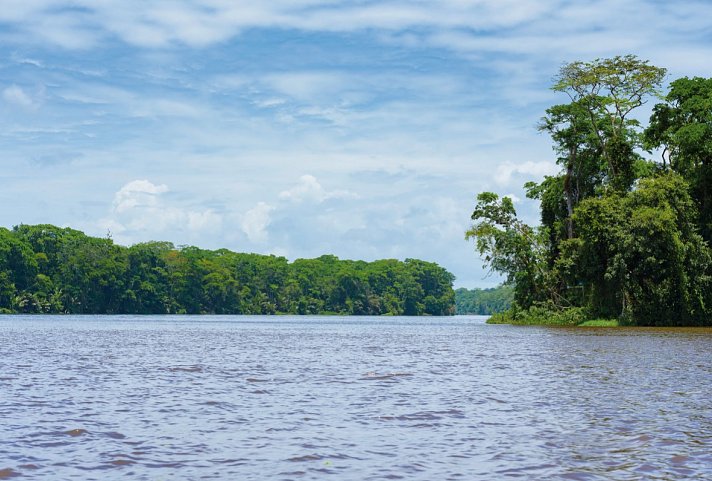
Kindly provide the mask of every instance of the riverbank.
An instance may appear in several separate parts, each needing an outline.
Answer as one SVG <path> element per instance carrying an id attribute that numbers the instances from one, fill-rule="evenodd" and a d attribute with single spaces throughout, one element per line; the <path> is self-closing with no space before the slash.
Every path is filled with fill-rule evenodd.
<path id="1" fill-rule="evenodd" d="M 556 311 L 540 307 L 533 307 L 527 310 L 512 308 L 506 311 L 494 314 L 487 320 L 488 324 L 534 325 L 543 326 L 580 327 L 618 327 L 624 325 L 617 319 L 611 319 L 591 318 L 583 308 L 572 308 Z"/>

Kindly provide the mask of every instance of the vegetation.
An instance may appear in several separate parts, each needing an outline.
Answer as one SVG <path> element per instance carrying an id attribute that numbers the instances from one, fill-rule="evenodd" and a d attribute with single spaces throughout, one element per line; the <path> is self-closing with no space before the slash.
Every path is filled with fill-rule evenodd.
<path id="1" fill-rule="evenodd" d="M 499 287 L 487 289 L 478 289 L 468 290 L 464 288 L 455 289 L 456 314 L 489 315 L 505 311 L 511 307 L 514 293 L 514 289 L 510 286 L 499 286 Z"/>
<path id="2" fill-rule="evenodd" d="M 76 230 L 48 225 L 20 225 L 10 230 L 0 227 L 0 313 L 151 314 L 187 313 L 192 314 L 274 314 L 451 315 L 455 313 L 453 282 L 454 276 L 436 264 L 413 259 L 403 261 L 383 260 L 371 262 L 343 260 L 328 255 L 313 259 L 298 259 L 290 263 L 283 257 L 238 253 L 224 249 L 212 251 L 189 246 L 177 248 L 166 242 L 151 242 L 125 247 L 114 244 L 111 239 L 90 237 Z"/>
<path id="3" fill-rule="evenodd" d="M 585 322 L 579 325 L 579 327 L 620 327 L 620 322 L 616 320 L 602 319 L 593 319 Z"/>
<path id="4" fill-rule="evenodd" d="M 491 269 L 503 273 L 514 288 L 514 304 L 508 312 L 492 317 L 491 322 L 538 324 L 577 325 L 591 321 L 637 325 L 712 326 L 712 106 L 712 78 L 682 78 L 672 82 L 669 91 L 654 108 L 649 124 L 644 127 L 631 114 L 651 97 L 657 96 L 666 71 L 631 56 L 565 64 L 552 88 L 567 95 L 569 102 L 548 109 L 538 128 L 551 136 L 561 173 L 525 185 L 529 198 L 540 200 L 541 226 L 530 227 L 517 218 L 512 200 L 487 192 L 479 194 L 472 218 L 475 222 L 467 234 Z M 662 153 L 659 160 L 643 158 L 654 151 Z"/>

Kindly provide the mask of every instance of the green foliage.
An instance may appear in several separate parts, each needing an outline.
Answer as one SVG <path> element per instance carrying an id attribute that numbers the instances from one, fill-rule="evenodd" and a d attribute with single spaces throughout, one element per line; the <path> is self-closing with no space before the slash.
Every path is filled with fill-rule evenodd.
<path id="1" fill-rule="evenodd" d="M 618 327 L 622 325 L 618 320 L 612 319 L 592 319 L 579 324 L 579 327 L 604 327 L 608 328 L 613 327 Z"/>
<path id="2" fill-rule="evenodd" d="M 409 315 L 451 315 L 455 313 L 454 276 L 436 264 L 413 259 L 368 262 L 340 260 L 334 256 L 323 256 L 316 259 L 298 259 L 291 264 L 283 257 L 238 253 L 224 249 L 212 251 L 190 246 L 178 248 L 167 242 L 140 243 L 127 248 L 114 244 L 111 239 L 89 237 L 78 231 L 47 225 L 27 226 L 22 224 L 11 231 L 0 227 L 0 313 L 18 312 L 35 313 L 122 313 L 149 314 L 181 313 L 200 314 L 278 314 Z"/>
<path id="3" fill-rule="evenodd" d="M 76 313 L 116 313 L 121 312 L 121 303 L 125 280 L 124 274 L 127 269 L 126 252 L 109 239 L 86 237 L 77 238 L 65 243 L 59 255 L 60 267 L 56 283 L 62 286 L 63 294 L 62 298 L 64 306 L 68 311 Z"/>
<path id="4" fill-rule="evenodd" d="M 669 168 L 685 177 L 691 186 L 691 193 L 699 209 L 701 234 L 708 242 L 712 242 L 712 78 L 707 79 L 696 77 L 691 79 L 686 77 L 673 81 L 664 102 L 655 106 L 649 127 L 645 131 L 646 147 L 651 148 L 663 148 L 662 161 L 664 169 Z"/>
<path id="5" fill-rule="evenodd" d="M 491 268 L 506 275 L 515 288 L 515 303 L 510 310 L 492 317 L 490 321 L 523 324 L 578 325 L 587 319 L 598 318 L 639 325 L 712 325 L 712 163 L 712 79 L 685 78 L 674 81 L 663 103 L 655 105 L 649 126 L 641 132 L 642 127 L 629 115 L 657 91 L 666 71 L 631 56 L 565 64 L 553 88 L 568 95 L 571 103 L 549 108 L 539 128 L 551 135 L 561 172 L 538 183 L 525 184 L 529 198 L 540 200 L 542 227 L 528 227 L 517 221 L 512 204 L 491 193 L 480 194 L 472 219 L 478 221 L 466 235 L 477 240 L 477 249 Z M 641 158 L 641 147 L 664 150 L 661 163 Z"/>
<path id="6" fill-rule="evenodd" d="M 551 305 L 544 304 L 530 307 L 529 309 L 522 309 L 515 305 L 506 311 L 496 313 L 487 320 L 488 324 L 536 325 L 538 326 L 579 327 L 618 327 L 626 324 L 617 319 L 606 319 L 598 318 L 592 319 L 590 311 L 586 308 L 582 307 L 572 307 L 564 309 L 559 309 Z"/>
<path id="7" fill-rule="evenodd" d="M 518 219 L 511 198 L 505 197 L 500 199 L 498 195 L 490 192 L 485 192 L 478 195 L 478 203 L 471 217 L 476 222 L 466 233 L 466 239 L 475 239 L 477 250 L 491 269 L 506 275 L 508 283 L 516 285 L 515 300 L 521 305 L 528 306 L 544 298 L 542 286 L 545 260 L 545 242 L 543 233 L 527 225 Z"/>
<path id="8" fill-rule="evenodd" d="M 491 324 L 535 325 L 570 327 L 579 325 L 585 322 L 588 317 L 588 313 L 586 309 L 582 307 L 573 307 L 562 309 L 550 304 L 533 305 L 527 309 L 523 309 L 515 305 L 507 311 L 493 315 L 486 321 Z"/>
<path id="9" fill-rule="evenodd" d="M 688 325 L 705 323 L 712 287 L 709 274 L 711 265 L 709 248 L 697 232 L 695 223 L 696 211 L 685 182 L 678 174 L 670 173 L 658 177 L 642 180 L 636 190 L 624 196 L 611 196 L 585 201 L 575 212 L 574 221 L 580 236 L 577 248 L 570 251 L 577 261 L 571 264 L 576 268 L 594 315 L 629 318 L 646 325 Z"/>
<path id="10" fill-rule="evenodd" d="M 561 68 L 552 90 L 566 93 L 572 101 L 570 105 L 586 111 L 589 118 L 587 129 L 591 132 L 600 151 L 600 158 L 606 165 L 606 174 L 612 187 L 619 190 L 627 190 L 635 180 L 634 165 L 638 158 L 634 151 L 640 139 L 635 129 L 639 122 L 629 117 L 631 112 L 645 103 L 648 96 L 656 95 L 666 73 L 665 69 L 649 65 L 647 61 L 642 61 L 632 55 L 628 55 L 586 62 L 577 61 L 565 65 Z M 555 142 L 560 142 L 559 138 L 552 136 Z"/>
<path id="11" fill-rule="evenodd" d="M 466 290 L 465 288 L 460 288 L 455 291 L 456 313 L 461 314 L 489 315 L 506 311 L 511 307 L 514 296 L 514 287 L 507 285 L 503 285 L 495 288 Z"/>

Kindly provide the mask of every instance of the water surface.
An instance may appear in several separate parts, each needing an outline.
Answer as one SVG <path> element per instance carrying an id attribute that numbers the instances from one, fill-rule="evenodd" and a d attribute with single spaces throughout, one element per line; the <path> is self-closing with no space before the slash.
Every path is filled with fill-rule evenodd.
<path id="1" fill-rule="evenodd" d="M 482 318 L 194 317 L 99 316 L 95 317 L 0 316 L 0 479 L 164 480 L 173 479 L 269 480 L 314 479 L 362 480 L 621 479 L 711 479 L 712 473 L 712 329 L 563 329 L 485 325 Z"/>

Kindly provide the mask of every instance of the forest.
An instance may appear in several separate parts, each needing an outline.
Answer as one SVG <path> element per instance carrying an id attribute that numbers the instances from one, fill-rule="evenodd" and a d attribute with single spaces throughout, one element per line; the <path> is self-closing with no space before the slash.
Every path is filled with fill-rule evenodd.
<path id="1" fill-rule="evenodd" d="M 670 82 L 668 91 L 661 90 L 667 71 L 630 55 L 584 62 L 578 61 L 563 65 L 551 86 L 566 102 L 548 108 L 537 128 L 551 137 L 560 173 L 525 185 L 528 197 L 540 201 L 541 225 L 531 227 L 518 218 L 512 200 L 487 191 L 479 194 L 472 218 L 474 223 L 466 233 L 491 270 L 503 274 L 514 289 L 514 304 L 506 313 L 494 316 L 491 321 L 527 324 L 578 324 L 592 320 L 612 320 L 623 325 L 668 326 L 712 326 L 712 84 L 712 78 L 680 78 Z M 638 120 L 642 111 L 651 113 L 648 123 Z M 640 108 L 651 100 L 655 102 L 650 111 Z"/>
<path id="2" fill-rule="evenodd" d="M 490 315 L 506 311 L 511 308 L 514 294 L 514 289 L 510 284 L 493 288 L 487 288 L 483 289 L 477 288 L 469 290 L 465 288 L 459 288 L 455 290 L 456 313 L 462 315 L 470 314 L 475 315 Z"/>
<path id="3" fill-rule="evenodd" d="M 286 258 L 269 255 L 238 253 L 223 249 L 213 251 L 191 246 L 176 247 L 169 242 L 148 242 L 126 247 L 114 243 L 112 239 L 91 237 L 77 230 L 49 225 L 19 225 L 12 229 L 0 228 L 0 313 L 141 314 L 329 314 L 352 315 L 453 315 L 455 311 L 453 275 L 436 264 L 414 259 L 402 261 L 388 259 L 371 262 L 342 260 L 328 254 L 314 259 L 297 259 L 290 263 Z"/>

